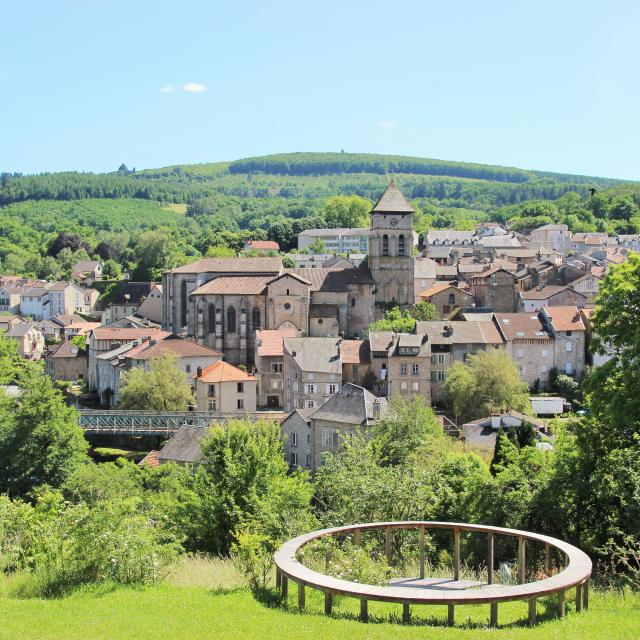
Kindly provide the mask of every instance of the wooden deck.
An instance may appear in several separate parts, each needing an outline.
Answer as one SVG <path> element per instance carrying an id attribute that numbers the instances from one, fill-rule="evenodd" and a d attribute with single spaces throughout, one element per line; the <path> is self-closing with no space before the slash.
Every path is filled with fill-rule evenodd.
<path id="1" fill-rule="evenodd" d="M 325 612 L 330 613 L 333 594 L 349 596 L 361 599 L 361 619 L 367 620 L 367 600 L 391 602 L 403 605 L 403 619 L 408 619 L 408 605 L 429 604 L 449 605 L 449 622 L 453 625 L 454 605 L 459 604 L 491 604 L 490 622 L 497 625 L 497 605 L 501 602 L 524 600 L 529 601 L 529 619 L 532 624 L 536 622 L 535 601 L 540 597 L 558 593 L 558 615 L 564 615 L 564 594 L 567 589 L 576 588 L 576 610 L 588 607 L 588 582 L 592 569 L 592 563 L 588 556 L 579 549 L 561 540 L 552 537 L 520 530 L 461 523 L 423 521 L 419 522 L 386 522 L 359 524 L 316 531 L 287 541 L 274 555 L 279 581 L 283 594 L 287 593 L 289 579 L 298 584 L 299 604 L 304 608 L 304 587 L 308 586 L 325 592 Z M 385 530 L 387 560 L 391 561 L 391 534 L 396 529 L 418 529 L 419 538 L 421 577 L 394 580 L 387 586 L 366 585 L 339 579 L 311 570 L 297 560 L 298 551 L 311 542 L 324 537 L 350 536 L 358 545 L 367 531 Z M 454 538 L 453 578 L 426 578 L 424 574 L 424 532 L 431 529 L 451 530 Z M 460 531 L 486 535 L 487 540 L 487 580 L 483 582 L 460 580 Z M 494 540 L 496 536 L 508 536 L 518 539 L 518 585 L 493 584 Z M 545 564 L 548 572 L 550 567 L 551 548 L 561 552 L 566 559 L 564 570 L 534 582 L 525 582 L 526 552 L 526 540 L 541 543 L 545 546 Z"/>

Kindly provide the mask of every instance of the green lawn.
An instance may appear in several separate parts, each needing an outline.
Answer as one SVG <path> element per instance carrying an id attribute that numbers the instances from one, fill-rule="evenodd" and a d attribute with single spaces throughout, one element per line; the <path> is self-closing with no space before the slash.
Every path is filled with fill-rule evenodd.
<path id="1" fill-rule="evenodd" d="M 590 610 L 576 614 L 572 602 L 568 602 L 568 615 L 563 619 L 545 619 L 543 602 L 539 604 L 538 615 L 544 619 L 536 628 L 524 625 L 527 603 L 511 603 L 500 606 L 500 628 L 492 629 L 485 627 L 489 607 L 461 607 L 456 610 L 457 627 L 446 628 L 446 609 L 442 607 L 422 607 L 411 610 L 414 616 L 430 616 L 429 620 L 421 619 L 406 627 L 390 619 L 400 614 L 400 608 L 380 603 L 370 603 L 371 622 L 364 624 L 355 619 L 358 603 L 350 599 L 341 599 L 336 603 L 334 617 L 322 616 L 320 594 L 307 590 L 307 612 L 300 614 L 295 609 L 295 594 L 290 595 L 288 609 L 261 603 L 246 589 L 220 594 L 203 588 L 164 586 L 140 589 L 92 590 L 78 592 L 65 598 L 47 600 L 0 597 L 0 640 L 58 639 L 63 640 L 122 639 L 239 639 L 254 638 L 262 640 L 311 638 L 315 640 L 396 638 L 445 639 L 551 639 L 576 640 L 623 639 L 636 640 L 640 635 L 640 594 L 620 595 L 592 592 Z"/>

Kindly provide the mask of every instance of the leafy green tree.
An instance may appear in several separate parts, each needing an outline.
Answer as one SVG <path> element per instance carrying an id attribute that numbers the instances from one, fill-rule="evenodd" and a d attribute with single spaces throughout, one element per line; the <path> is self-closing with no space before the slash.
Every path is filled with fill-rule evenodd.
<path id="1" fill-rule="evenodd" d="M 408 463 L 418 452 L 423 455 L 438 445 L 441 447 L 446 437 L 442 428 L 437 422 L 434 412 L 421 397 L 415 396 L 409 400 L 399 397 L 392 399 L 387 412 L 381 421 L 373 428 L 371 445 L 380 466 L 395 466 Z"/>
<path id="2" fill-rule="evenodd" d="M 14 496 L 25 496 L 38 487 L 46 485 L 56 488 L 61 486 L 79 465 L 88 461 L 86 454 L 88 446 L 78 422 L 77 411 L 66 405 L 59 391 L 54 388 L 50 379 L 43 375 L 38 375 L 24 382 L 23 393 L 16 405 L 4 395 L 0 400 L 0 490 Z"/>
<path id="3" fill-rule="evenodd" d="M 517 367 L 503 349 L 494 349 L 487 351 L 480 351 L 469 356 L 466 363 L 457 362 L 451 368 L 444 385 L 445 393 L 457 419 L 464 422 L 486 416 L 496 412 L 502 412 L 512 409 L 526 413 L 531 411 L 528 386 L 521 381 Z"/>
<path id="4" fill-rule="evenodd" d="M 414 331 L 416 325 L 416 321 L 411 312 L 406 310 L 401 310 L 396 305 L 386 312 L 384 318 L 373 323 L 368 328 L 369 331 L 393 331 L 399 333 L 410 333 Z"/>
<path id="5" fill-rule="evenodd" d="M 316 254 L 322 254 L 326 253 L 325 245 L 321 238 L 317 237 L 308 247 L 309 252 Z"/>
<path id="6" fill-rule="evenodd" d="M 433 304 L 426 302 L 420 302 L 415 304 L 411 313 L 414 318 L 419 321 L 428 321 L 439 320 L 440 317 L 436 308 Z"/>
<path id="7" fill-rule="evenodd" d="M 370 201 L 359 196 L 349 196 L 339 195 L 327 199 L 324 206 L 323 215 L 328 226 L 332 228 L 357 228 L 367 226 L 367 217 L 372 205 Z"/>
<path id="8" fill-rule="evenodd" d="M 122 278 L 122 270 L 120 266 L 114 259 L 110 258 L 105 261 L 103 267 L 103 278 L 116 280 Z"/>
<path id="9" fill-rule="evenodd" d="M 166 352 L 158 357 L 153 359 L 147 372 L 142 367 L 135 367 L 123 374 L 119 405 L 123 409 L 163 411 L 185 411 L 189 405 L 194 403 L 194 396 L 185 373 L 178 368 L 177 358 L 173 353 Z"/>
<path id="10" fill-rule="evenodd" d="M 218 553 L 227 553 L 240 534 L 250 530 L 263 536 L 259 544 L 268 544 L 273 550 L 278 543 L 308 527 L 311 523 L 310 502 L 313 490 L 306 473 L 298 472 L 289 475 L 288 465 L 284 459 L 279 425 L 265 420 L 256 422 L 233 420 L 213 429 L 202 444 L 201 470 L 197 490 L 202 500 L 200 515 L 203 533 L 201 548 Z"/>
<path id="11" fill-rule="evenodd" d="M 136 241 L 134 249 L 137 260 L 137 265 L 132 278 L 137 281 L 156 281 L 161 280 L 163 270 L 176 266 L 178 259 L 175 241 L 167 228 L 142 232 Z"/>
<path id="12" fill-rule="evenodd" d="M 288 256 L 284 256 L 282 259 L 282 263 L 283 267 L 287 269 L 291 269 L 296 268 L 296 263 L 294 259 L 292 257 Z"/>

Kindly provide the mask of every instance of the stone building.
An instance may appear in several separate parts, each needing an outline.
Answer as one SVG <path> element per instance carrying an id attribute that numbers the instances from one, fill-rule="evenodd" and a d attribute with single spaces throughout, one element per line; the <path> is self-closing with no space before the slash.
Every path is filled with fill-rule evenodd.
<path id="1" fill-rule="evenodd" d="M 18 353 L 25 358 L 38 359 L 44 350 L 45 342 L 44 333 L 33 323 L 22 323 L 14 326 L 6 333 L 6 337 L 16 342 L 17 344 Z"/>
<path id="2" fill-rule="evenodd" d="M 368 264 L 376 287 L 375 301 L 381 308 L 391 304 L 404 305 L 411 305 L 415 302 L 414 282 L 413 233 L 412 224 L 415 211 L 392 180 L 371 211 L 371 228 L 369 238 L 369 255 Z"/>
<path id="3" fill-rule="evenodd" d="M 537 247 L 543 247 L 553 249 L 562 254 L 566 254 L 568 250 L 571 237 L 571 233 L 566 224 L 548 224 L 533 230 L 530 235 L 530 242 Z"/>
<path id="4" fill-rule="evenodd" d="M 311 338 L 284 338 L 284 372 L 285 387 L 284 402 L 286 411 L 291 411 L 295 409 L 317 409 L 340 388 L 342 381 L 341 340 L 333 338 Z"/>
<path id="5" fill-rule="evenodd" d="M 388 407 L 386 398 L 377 398 L 365 389 L 347 382 L 319 408 L 309 413 L 301 411 L 295 412 L 281 424 L 285 442 L 284 446 L 286 458 L 291 466 L 299 466 L 307 468 L 314 472 L 321 466 L 323 453 L 336 453 L 343 444 L 344 440 L 359 433 L 366 435 L 371 427 L 385 415 Z"/>
<path id="6" fill-rule="evenodd" d="M 80 381 L 85 379 L 87 374 L 87 352 L 69 341 L 64 341 L 53 346 L 46 351 L 44 355 L 45 367 L 45 373 L 54 380 L 71 381 Z"/>
<path id="7" fill-rule="evenodd" d="M 516 276 L 511 272 L 501 267 L 495 267 L 482 273 L 473 275 L 470 279 L 470 292 L 473 296 L 477 307 L 487 307 L 492 309 L 497 312 L 516 312 L 518 305 L 516 283 Z"/>
<path id="8" fill-rule="evenodd" d="M 258 382 L 258 390 L 257 407 L 280 408 L 284 406 L 284 339 L 288 337 L 295 337 L 298 333 L 293 327 L 271 330 L 256 330 L 255 371 Z"/>
<path id="9" fill-rule="evenodd" d="M 506 343 L 506 349 L 508 354 L 516 364 L 522 380 L 532 388 L 538 383 L 542 389 L 547 388 L 550 370 L 555 366 L 555 343 L 552 335 L 536 313 L 498 313 L 494 316 L 496 324 Z"/>
<path id="10" fill-rule="evenodd" d="M 439 283 L 419 293 L 421 301 L 428 302 L 434 305 L 440 317 L 444 319 L 449 317 L 455 313 L 460 307 L 471 307 L 474 303 L 474 298 L 472 294 L 465 290 L 448 283 Z"/>
<path id="11" fill-rule="evenodd" d="M 203 369 L 199 368 L 194 377 L 194 391 L 198 410 L 227 415 L 235 415 L 239 417 L 256 412 L 257 384 L 257 378 L 226 362 L 219 360 Z"/>
<path id="12" fill-rule="evenodd" d="M 587 296 L 573 289 L 573 287 L 565 286 L 547 285 L 549 286 L 539 287 L 523 292 L 518 292 L 521 308 L 525 313 L 537 312 L 546 307 L 551 307 L 571 305 L 582 307 L 586 305 L 588 300 Z"/>
<path id="13" fill-rule="evenodd" d="M 540 314 L 541 320 L 554 339 L 554 365 L 560 373 L 573 376 L 579 379 L 584 375 L 586 352 L 586 327 L 579 309 L 575 306 L 555 306 L 543 308 Z"/>

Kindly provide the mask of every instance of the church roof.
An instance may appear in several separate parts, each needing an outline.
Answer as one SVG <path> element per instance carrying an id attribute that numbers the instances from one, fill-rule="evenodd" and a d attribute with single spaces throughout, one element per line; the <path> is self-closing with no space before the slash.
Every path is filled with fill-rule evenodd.
<path id="1" fill-rule="evenodd" d="M 415 213 L 414 209 L 399 189 L 392 180 L 372 209 L 370 213 Z"/>

